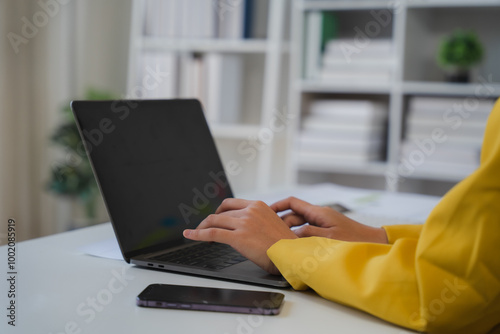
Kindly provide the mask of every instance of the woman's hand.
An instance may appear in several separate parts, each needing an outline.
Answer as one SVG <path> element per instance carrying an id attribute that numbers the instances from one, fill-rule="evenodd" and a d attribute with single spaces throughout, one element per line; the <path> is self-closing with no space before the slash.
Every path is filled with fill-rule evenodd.
<path id="1" fill-rule="evenodd" d="M 186 229 L 183 236 L 191 240 L 219 242 L 230 245 L 244 256 L 272 274 L 280 274 L 267 255 L 267 251 L 273 244 L 282 239 L 294 239 L 300 237 L 317 236 L 340 240 L 383 243 L 387 243 L 386 231 L 381 228 L 374 228 L 361 224 L 330 208 L 311 204 L 293 197 L 291 197 L 268 206 L 264 202 L 230 198 L 223 201 L 216 213 L 209 216 L 195 229 Z M 292 210 L 280 218 L 277 213 L 287 210 Z M 289 227 L 304 225 L 302 224 L 309 223 L 293 231 Z"/>
<path id="2" fill-rule="evenodd" d="M 275 212 L 281 212 L 287 210 L 291 210 L 291 212 L 281 217 L 285 224 L 290 227 L 302 225 L 309 222 L 309 225 L 305 225 L 295 230 L 296 236 L 303 237 L 317 236 L 340 240 L 382 243 L 387 243 L 387 236 L 384 229 L 366 226 L 351 219 L 331 208 L 314 205 L 298 199 L 294 197 L 290 197 L 281 201 L 272 204 L 271 207 Z"/>
<path id="3" fill-rule="evenodd" d="M 230 198 L 223 201 L 216 213 L 209 216 L 194 230 L 188 228 L 184 232 L 184 237 L 194 240 L 203 241 L 213 241 L 228 244 L 238 251 L 244 256 L 258 265 L 265 270 L 273 274 L 279 274 L 279 272 L 267 255 L 267 251 L 273 244 L 282 239 L 295 239 L 297 237 L 276 213 L 267 205 L 264 202 Z"/>

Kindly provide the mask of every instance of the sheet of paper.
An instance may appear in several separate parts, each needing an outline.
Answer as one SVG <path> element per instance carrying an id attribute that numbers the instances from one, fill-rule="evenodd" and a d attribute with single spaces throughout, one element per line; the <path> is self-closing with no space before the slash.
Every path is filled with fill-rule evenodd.
<path id="1" fill-rule="evenodd" d="M 95 243 L 86 245 L 80 248 L 79 250 L 84 253 L 90 255 L 98 257 L 113 259 L 120 260 L 124 260 L 122 255 L 118 244 L 116 238 L 109 238 L 111 239 L 106 239 Z"/>

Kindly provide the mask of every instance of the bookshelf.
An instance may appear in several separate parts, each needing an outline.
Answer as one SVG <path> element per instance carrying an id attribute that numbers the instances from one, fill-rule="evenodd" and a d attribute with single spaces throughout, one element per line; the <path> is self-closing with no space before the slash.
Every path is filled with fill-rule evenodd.
<path id="1" fill-rule="evenodd" d="M 237 1 L 219 0 L 134 0 L 131 26 L 128 76 L 128 95 L 144 98 L 199 98 L 204 106 L 204 110 L 226 169 L 238 171 L 228 174 L 235 194 L 268 189 L 276 179 L 276 167 L 284 163 L 275 152 L 284 138 L 284 133 L 273 132 L 271 138 L 265 137 L 277 110 L 285 109 L 287 89 L 279 85 L 287 76 L 288 43 L 286 37 L 287 11 L 290 5 L 284 0 L 241 0 Z M 168 74 L 157 90 L 149 91 L 143 89 L 148 66 Z"/>
<path id="2" fill-rule="evenodd" d="M 417 126 L 412 123 L 416 116 L 412 108 L 413 103 L 431 98 L 448 101 L 450 105 L 434 111 L 437 115 L 441 115 L 451 108 L 465 108 L 472 104 L 486 107 L 500 96 L 500 68 L 496 62 L 500 57 L 500 36 L 494 32 L 500 30 L 500 1 L 402 0 L 392 2 L 372 0 L 347 1 L 337 0 L 294 0 L 292 5 L 289 104 L 297 121 L 289 129 L 290 138 L 300 138 L 315 101 L 329 99 L 333 101 L 362 100 L 387 103 L 387 115 L 386 131 L 382 138 L 385 144 L 383 154 L 369 161 L 347 162 L 334 156 L 318 158 L 302 158 L 296 141 L 288 145 L 291 163 L 287 171 L 287 178 L 290 183 L 312 182 L 309 180 L 331 181 L 353 186 L 364 185 L 396 191 L 415 191 L 433 194 L 432 184 L 441 183 L 437 188 L 439 194 L 470 174 L 470 167 L 458 168 L 444 164 L 434 164 L 434 168 L 426 168 L 415 159 L 411 172 L 403 173 L 404 149 L 411 140 L 408 136 Z M 435 62 L 435 55 L 441 39 L 458 28 L 473 29 L 483 43 L 485 56 L 481 64 L 473 70 L 471 83 L 449 83 L 444 81 L 443 72 Z M 429 131 L 420 141 L 431 138 L 432 129 L 444 128 L 449 136 L 457 134 L 443 116 L 441 120 L 437 118 L 425 129 Z M 331 37 L 332 43 L 323 46 L 324 35 L 330 33 L 324 26 L 328 17 L 333 15 L 334 33 Z M 359 72 L 376 73 L 371 77 L 365 75 L 356 80 L 350 80 L 342 74 L 352 68 L 353 77 L 359 76 Z M 386 45 L 388 41 L 391 45 L 381 53 L 367 51 L 369 46 Z M 432 152 L 424 160 L 436 159 L 440 154 Z M 462 130 L 467 129 L 467 117 L 462 117 L 463 123 Z M 413 150 L 413 159 L 424 153 Z M 470 126 L 478 127 L 483 120 L 478 120 Z M 369 63 L 372 67 L 361 67 Z M 337 51 L 331 51 L 336 44 Z"/>

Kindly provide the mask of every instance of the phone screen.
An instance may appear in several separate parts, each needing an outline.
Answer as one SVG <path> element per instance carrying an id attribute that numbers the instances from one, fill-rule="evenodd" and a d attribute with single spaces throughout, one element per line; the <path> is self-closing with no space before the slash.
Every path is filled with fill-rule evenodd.
<path id="1" fill-rule="evenodd" d="M 160 284 L 151 284 L 137 296 L 137 305 L 147 307 L 200 310 L 211 311 L 273 315 L 279 314 L 284 300 L 284 295 L 280 293 L 272 292 L 226 289 L 188 286 Z"/>

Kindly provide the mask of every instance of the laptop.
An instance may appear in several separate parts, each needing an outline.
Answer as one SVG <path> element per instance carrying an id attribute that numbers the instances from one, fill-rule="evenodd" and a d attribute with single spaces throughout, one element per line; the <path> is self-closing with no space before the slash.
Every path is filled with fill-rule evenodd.
<path id="1" fill-rule="evenodd" d="M 192 241 L 184 238 L 182 233 L 185 228 L 196 228 L 203 219 L 215 211 L 224 199 L 234 197 L 199 101 L 194 99 L 165 100 L 72 101 L 71 105 L 76 122 L 125 261 L 143 267 L 276 287 L 289 287 L 284 277 L 269 274 L 225 244 Z"/>

